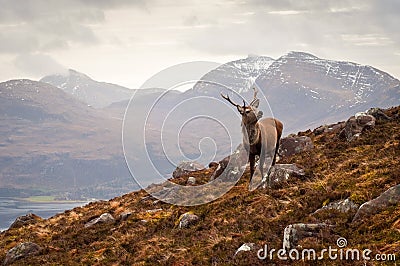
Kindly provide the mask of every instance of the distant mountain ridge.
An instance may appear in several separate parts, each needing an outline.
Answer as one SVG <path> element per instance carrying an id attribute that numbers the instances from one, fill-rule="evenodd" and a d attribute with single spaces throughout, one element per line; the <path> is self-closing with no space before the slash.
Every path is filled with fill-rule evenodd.
<path id="1" fill-rule="evenodd" d="M 233 90 L 247 100 L 252 100 L 253 94 L 252 87 L 258 87 L 265 98 L 261 98 L 261 108 L 265 108 L 264 113 L 269 116 L 274 116 L 284 121 L 286 125 L 285 133 L 292 133 L 322 124 L 345 119 L 356 112 L 363 111 L 372 107 L 380 107 L 384 108 L 400 105 L 400 81 L 387 73 L 370 66 L 361 65 L 356 63 L 321 59 L 311 54 L 302 52 L 290 52 L 275 60 L 268 57 L 258 56 L 252 56 L 245 59 L 229 62 L 206 74 L 203 78 L 207 83 L 199 82 L 186 95 L 206 95 L 211 97 L 220 98 L 220 92 L 230 93 L 232 99 L 239 103 L 243 101 L 229 90 Z"/>
<path id="2" fill-rule="evenodd" d="M 249 90 L 259 76 L 267 72 L 268 68 L 275 60 L 269 57 L 253 55 L 250 55 L 246 58 L 237 60 L 226 63 L 204 75 L 201 80 L 215 82 L 215 84 L 211 83 L 204 83 L 198 82 L 193 88 L 192 93 L 205 94 L 211 94 L 217 84 L 222 84 L 228 88 L 235 90 L 239 93 L 246 92 Z M 222 86 L 221 89 L 225 89 Z"/>
<path id="3" fill-rule="evenodd" d="M 122 152 L 120 135 L 121 121 L 113 118 L 106 112 L 89 107 L 72 96 L 58 88 L 46 83 L 23 79 L 24 80 L 13 80 L 0 83 L 0 188 L 37 189 L 45 191 L 71 191 L 105 184 L 119 178 L 125 178 L 130 177 Z M 107 186 L 103 185 L 104 195 L 107 195 Z M 108 196 L 117 195 L 113 187 L 114 191 Z M 88 194 L 88 198 L 97 196 Z M 125 188 L 129 185 L 125 183 Z"/>
<path id="4" fill-rule="evenodd" d="M 50 84 L 57 87 L 74 96 L 78 99 L 96 108 L 103 108 L 113 103 L 129 99 L 132 95 L 133 91 L 125 87 L 114 84 L 103 82 L 99 82 L 92 79 L 88 76 L 73 69 L 68 69 L 68 75 L 59 74 L 51 75 L 43 77 L 40 81 Z"/>
<path id="5" fill-rule="evenodd" d="M 342 120 L 355 113 L 373 107 L 379 107 L 386 108 L 400 104 L 400 81 L 388 74 L 375 68 L 350 62 L 345 62 L 321 59 L 311 54 L 299 52 L 292 52 L 277 59 L 269 68 L 267 72 L 257 78 L 256 83 L 263 91 L 267 97 L 273 111 L 277 117 L 285 117 L 292 127 L 301 130 L 321 124 Z"/>
<path id="6" fill-rule="evenodd" d="M 164 146 L 160 144 L 161 129 L 169 132 L 162 132 L 164 140 L 176 141 L 174 129 L 181 129 L 182 123 L 206 110 L 212 115 L 218 115 L 218 121 L 225 125 L 232 125 L 234 135 L 226 136 L 224 128 L 217 129 L 218 124 L 213 120 L 192 122 L 188 131 L 183 130 L 179 137 L 188 158 L 198 158 L 200 153 L 197 140 L 211 135 L 218 146 L 217 159 L 225 158 L 231 144 L 234 148 L 241 141 L 240 118 L 235 108 L 229 109 L 231 105 L 222 102 L 220 92 L 229 93 L 232 99 L 241 104 L 240 96 L 249 101 L 254 97 L 251 89 L 254 85 L 259 88 L 260 106 L 266 116 L 275 116 L 284 123 L 285 135 L 310 128 L 346 119 L 357 112 L 366 110 L 372 107 L 387 107 L 400 105 L 400 81 L 390 75 L 373 67 L 353 63 L 321 59 L 308 53 L 292 52 L 275 59 L 254 55 L 224 64 L 206 74 L 202 79 L 211 83 L 199 82 L 190 90 L 183 93 L 172 91 L 164 95 L 165 89 L 131 90 L 117 85 L 96 81 L 81 73 L 70 69 L 68 75 L 55 75 L 44 77 L 40 82 L 28 80 L 11 80 L 0 84 L 0 187 L 34 188 L 45 183 L 54 188 L 73 186 L 88 187 L 95 181 L 102 184 L 120 177 L 129 177 L 121 146 L 121 134 L 122 122 L 130 97 L 135 94 L 135 107 L 130 117 L 134 120 L 132 125 L 142 125 L 143 116 L 161 95 L 163 101 L 158 101 L 147 121 L 148 137 L 145 144 L 150 157 L 163 166 L 163 174 L 172 172 L 175 166 L 165 161 Z M 139 163 L 147 155 L 144 149 L 137 149 L 144 142 L 138 135 L 131 134 L 132 145 L 137 148 L 133 158 L 142 168 L 139 175 L 146 176 L 148 170 Z M 167 116 L 170 120 L 169 127 L 160 127 Z M 171 155 L 175 160 L 180 154 L 175 152 Z M 168 116 L 171 110 L 178 105 L 172 116 Z M 216 98 L 220 101 L 212 101 L 206 97 Z M 232 137 L 232 143 L 228 143 L 228 137 Z"/>

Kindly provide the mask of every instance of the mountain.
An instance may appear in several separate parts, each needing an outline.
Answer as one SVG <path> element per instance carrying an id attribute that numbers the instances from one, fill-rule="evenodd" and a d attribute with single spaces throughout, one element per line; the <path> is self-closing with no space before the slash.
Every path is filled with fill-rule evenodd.
<path id="1" fill-rule="evenodd" d="M 241 142 L 240 118 L 236 109 L 221 99 L 220 92 L 228 93 L 235 102 L 242 103 L 240 96 L 249 101 L 253 98 L 252 83 L 259 87 L 260 107 L 265 116 L 275 116 L 284 123 L 284 135 L 318 125 L 344 119 L 357 112 L 373 107 L 386 107 L 400 104 L 400 84 L 399 80 L 375 68 L 354 63 L 322 59 L 310 54 L 299 52 L 291 52 L 275 60 L 269 57 L 254 55 L 224 64 L 206 74 L 194 87 L 187 92 L 167 91 L 162 88 L 151 88 L 144 90 L 130 90 L 116 85 L 94 81 L 85 75 L 71 70 L 67 76 L 58 75 L 48 76 L 41 80 L 55 84 L 58 88 L 47 83 L 24 80 L 18 80 L 1 83 L 0 106 L 2 119 L 1 128 L 1 187 L 40 188 L 42 184 L 48 184 L 47 188 L 86 187 L 96 180 L 100 183 L 115 182 L 109 179 L 130 176 L 125 164 L 121 141 L 122 120 L 125 113 L 126 145 L 133 148 L 131 156 L 137 176 L 146 177 L 149 183 L 154 182 L 143 162 L 150 158 L 158 167 L 158 171 L 164 176 L 170 174 L 182 160 L 197 159 L 203 164 L 224 158 Z M 130 95 L 134 95 L 130 108 L 126 110 Z"/>
<path id="2" fill-rule="evenodd" d="M 284 135 L 297 132 L 315 126 L 345 119 L 356 112 L 365 111 L 372 107 L 388 107 L 400 104 L 400 82 L 390 75 L 375 68 L 354 63 L 322 59 L 310 54 L 299 52 L 291 52 L 275 60 L 269 57 L 253 55 L 221 65 L 203 76 L 191 89 L 183 93 L 166 96 L 154 97 L 145 104 L 140 99 L 136 99 L 133 110 L 128 110 L 127 115 L 131 130 L 128 135 L 138 137 L 143 131 L 134 132 L 135 126 L 145 124 L 144 119 L 140 120 L 140 114 L 149 114 L 146 118 L 146 122 L 149 126 L 147 132 L 146 147 L 139 150 L 148 152 L 150 157 L 155 159 L 159 169 L 163 174 L 171 173 L 181 160 L 194 159 L 206 165 L 211 155 L 216 161 L 228 155 L 231 148 L 235 149 L 242 139 L 239 114 L 235 108 L 221 98 L 220 93 L 227 93 L 236 102 L 242 104 L 242 97 L 249 103 L 253 98 L 253 92 L 251 88 L 255 86 L 259 88 L 260 107 L 265 117 L 273 116 L 284 122 Z M 141 147 L 140 138 L 130 146 Z M 216 145 L 204 145 L 204 140 L 210 140 Z M 138 163 L 135 168 L 141 168 L 144 164 Z"/>
<path id="3" fill-rule="evenodd" d="M 248 92 L 252 87 L 256 79 L 267 71 L 269 67 L 275 60 L 269 57 L 253 55 L 250 55 L 246 58 L 237 60 L 226 63 L 211 71 L 204 75 L 201 79 L 202 82 L 197 83 L 190 92 L 196 94 L 211 94 L 215 93 L 215 87 L 219 87 L 220 91 L 226 87 L 234 90 L 239 93 Z M 224 85 L 222 87 L 218 84 Z"/>
<path id="4" fill-rule="evenodd" d="M 248 101 L 252 101 L 253 95 L 251 88 L 255 86 L 259 88 L 260 106 L 265 116 L 274 116 L 284 122 L 285 126 L 284 130 L 286 134 L 295 132 L 319 125 L 345 119 L 353 113 L 366 110 L 372 107 L 388 107 L 400 104 L 400 81 L 388 74 L 373 67 L 349 62 L 345 62 L 322 59 L 310 54 L 301 52 L 291 52 L 275 60 L 268 57 L 254 56 L 224 64 L 207 74 L 190 90 L 186 94 L 188 98 L 201 95 L 221 99 L 220 92 L 228 93 L 235 102 L 242 104 L 242 97 Z"/>
<path id="5" fill-rule="evenodd" d="M 63 90 L 68 93 L 74 96 L 81 101 L 96 108 L 100 108 L 105 107 L 115 102 L 117 102 L 130 99 L 133 93 L 133 91 L 127 88 L 117 85 L 109 83 L 96 81 L 84 74 L 71 69 L 70 68 L 67 75 L 60 74 L 45 76 L 39 81 L 48 83 Z"/>
<path id="6" fill-rule="evenodd" d="M 400 101 L 400 81 L 388 74 L 373 67 L 352 63 L 321 59 L 313 55 L 300 52 L 291 52 L 279 58 L 269 66 L 268 71 L 260 75 L 255 82 L 260 87 L 267 98 L 274 115 L 286 122 L 290 129 L 285 132 L 290 132 L 316 126 L 322 123 L 328 123 L 344 119 L 355 112 L 364 111 L 372 107 L 381 107 L 385 108 L 398 105 Z"/>
<path id="7" fill-rule="evenodd" d="M 38 189 L 44 192 L 55 191 L 71 191 L 82 188 L 94 186 L 130 176 L 122 153 L 120 132 L 121 128 L 121 121 L 110 116 L 107 112 L 90 107 L 58 88 L 46 83 L 29 80 L 11 80 L 0 84 L 0 188 Z M 93 197 L 96 195 L 87 195 Z"/>
<path id="8" fill-rule="evenodd" d="M 324 132 L 311 131 L 301 132 L 299 136 L 310 137 L 315 145 L 313 150 L 282 158 L 279 164 L 295 163 L 304 169 L 304 175 L 300 177 L 290 177 L 279 186 L 269 189 L 248 190 L 249 178 L 248 170 L 231 190 L 213 202 L 196 206 L 172 206 L 155 199 L 143 190 L 127 194 L 108 201 L 93 202 L 85 206 L 73 209 L 46 219 L 35 217 L 0 234 L 0 262 L 5 260 L 7 251 L 22 243 L 33 242 L 41 247 L 40 252 L 14 261 L 12 265 L 95 265 L 288 265 L 289 259 L 282 261 L 279 257 L 289 257 L 278 250 L 288 241 L 298 241 L 291 251 L 292 258 L 305 253 L 304 259 L 290 260 L 289 265 L 319 264 L 324 265 L 374 265 L 376 255 L 385 255 L 387 265 L 398 263 L 400 219 L 399 191 L 389 190 L 399 184 L 400 136 L 400 107 L 384 111 L 391 120 L 378 120 L 375 126 L 363 132 L 360 137 L 350 142 L 340 138 L 340 128 L 333 128 Z M 357 221 L 353 221 L 359 205 L 366 206 L 381 196 L 381 205 L 386 191 L 392 191 L 386 202 L 393 203 L 372 210 Z M 213 172 L 213 168 L 189 173 L 171 181 L 185 186 L 190 176 L 195 178 L 198 186 L 208 181 Z M 260 260 L 257 255 L 263 256 L 265 248 L 274 255 Z M 333 208 L 338 202 L 352 202 L 352 205 Z M 198 217 L 186 225 L 182 222 L 184 217 Z M 318 259 L 313 257 L 309 250 L 315 250 Z M 92 224 L 101 216 L 103 223 Z M 359 250 L 359 259 L 352 253 Z M 363 255 L 370 257 L 371 261 L 364 259 Z M 308 227 L 313 230 L 301 231 Z"/>

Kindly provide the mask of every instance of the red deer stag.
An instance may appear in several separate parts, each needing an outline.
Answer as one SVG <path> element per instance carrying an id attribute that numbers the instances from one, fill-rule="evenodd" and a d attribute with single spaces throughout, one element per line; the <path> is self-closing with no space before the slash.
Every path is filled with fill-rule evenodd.
<path id="1" fill-rule="evenodd" d="M 223 98 L 236 107 L 239 112 L 242 116 L 242 122 L 243 144 L 246 150 L 249 154 L 250 170 L 250 179 L 252 178 L 255 171 L 254 167 L 255 165 L 255 156 L 259 155 L 259 167 L 263 181 L 265 180 L 263 169 L 264 162 L 267 157 L 272 159 L 272 163 L 271 166 L 275 165 L 277 151 L 278 153 L 279 143 L 283 129 L 283 123 L 274 118 L 265 118 L 261 119 L 263 112 L 258 110 L 259 100 L 257 97 L 257 91 L 254 87 L 254 98 L 248 107 L 243 99 L 243 107 L 235 103 L 226 95 L 220 94 Z M 267 185 L 270 185 L 268 180 Z"/>

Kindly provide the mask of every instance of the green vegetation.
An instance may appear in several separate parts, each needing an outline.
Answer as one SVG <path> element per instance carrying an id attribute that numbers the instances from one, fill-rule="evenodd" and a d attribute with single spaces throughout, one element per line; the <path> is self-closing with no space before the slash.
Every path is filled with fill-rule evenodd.
<path id="1" fill-rule="evenodd" d="M 53 196 L 32 196 L 25 199 L 25 200 L 33 202 L 54 202 L 55 197 Z"/>

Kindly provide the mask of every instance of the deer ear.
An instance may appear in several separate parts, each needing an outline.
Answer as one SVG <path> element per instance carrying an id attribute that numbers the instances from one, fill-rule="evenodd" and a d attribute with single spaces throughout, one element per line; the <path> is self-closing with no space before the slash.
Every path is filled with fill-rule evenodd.
<path id="1" fill-rule="evenodd" d="M 244 113 L 244 108 L 240 106 L 237 106 L 237 109 L 241 115 L 242 114 Z"/>
<path id="2" fill-rule="evenodd" d="M 252 107 L 257 108 L 259 107 L 260 100 L 258 99 L 257 99 L 253 101 L 251 105 Z"/>
<path id="3" fill-rule="evenodd" d="M 262 111 L 258 111 L 257 116 L 257 120 L 258 120 L 263 116 L 263 112 Z"/>

